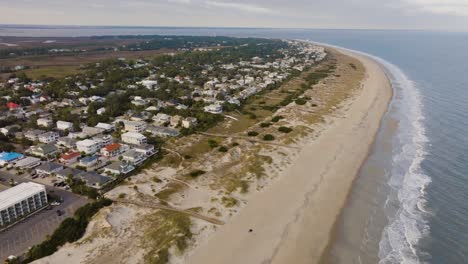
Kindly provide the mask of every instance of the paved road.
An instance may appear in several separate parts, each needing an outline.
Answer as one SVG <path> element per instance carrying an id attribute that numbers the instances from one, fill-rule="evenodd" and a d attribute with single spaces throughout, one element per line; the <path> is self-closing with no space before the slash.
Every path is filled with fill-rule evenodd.
<path id="1" fill-rule="evenodd" d="M 57 195 L 63 198 L 63 202 L 60 206 L 55 206 L 50 210 L 44 210 L 34 215 L 27 218 L 21 222 L 2 232 L 0 232 L 0 261 L 2 261 L 11 255 L 19 255 L 27 251 L 28 248 L 41 242 L 56 229 L 65 218 L 72 216 L 77 209 L 87 203 L 87 199 L 62 189 L 46 186 L 48 193 Z M 24 177 L 14 175 L 0 170 L 0 177 L 6 179 L 8 184 L 9 179 L 13 177 L 18 183 L 32 181 Z M 61 210 L 64 214 L 60 216 L 57 215 L 57 210 Z"/>

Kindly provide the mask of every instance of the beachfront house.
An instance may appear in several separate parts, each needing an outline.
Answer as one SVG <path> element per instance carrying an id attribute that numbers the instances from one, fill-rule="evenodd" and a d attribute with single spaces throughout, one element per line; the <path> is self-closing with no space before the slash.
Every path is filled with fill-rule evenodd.
<path id="1" fill-rule="evenodd" d="M 101 155 L 107 158 L 111 158 L 119 155 L 128 149 L 128 146 L 117 143 L 112 143 L 114 144 L 110 144 L 102 148 L 101 149 L 100 151 Z"/>
<path id="2" fill-rule="evenodd" d="M 118 176 L 119 175 L 124 175 L 129 173 L 135 169 L 135 168 L 130 162 L 126 161 L 117 161 L 109 165 L 104 168 L 104 172 L 110 175 Z"/>
<path id="3" fill-rule="evenodd" d="M 122 154 L 122 157 L 124 161 L 128 161 L 129 162 L 135 166 L 140 164 L 146 160 L 147 156 L 143 153 L 132 149 Z"/>
<path id="4" fill-rule="evenodd" d="M 179 136 L 180 132 L 177 130 L 173 128 L 168 127 L 156 126 L 149 126 L 146 130 L 146 132 L 152 134 L 153 136 L 168 137 L 175 137 Z"/>
<path id="5" fill-rule="evenodd" d="M 126 121 L 128 120 L 124 121 L 124 129 L 129 132 L 133 132 L 140 133 L 144 131 L 147 125 L 145 122 L 133 121 Z"/>
<path id="6" fill-rule="evenodd" d="M 121 135 L 121 140 L 126 143 L 131 144 L 138 145 L 147 143 L 147 138 L 143 135 L 139 133 L 133 132 L 128 132 Z"/>

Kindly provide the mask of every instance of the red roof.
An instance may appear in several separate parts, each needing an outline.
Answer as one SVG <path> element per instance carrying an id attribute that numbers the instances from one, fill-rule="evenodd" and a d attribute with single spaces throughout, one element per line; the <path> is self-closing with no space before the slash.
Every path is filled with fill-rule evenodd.
<path id="1" fill-rule="evenodd" d="M 104 147 L 105 150 L 109 152 L 111 152 L 120 148 L 121 146 L 121 144 L 115 143 L 111 144 L 110 144 Z"/>
<path id="2" fill-rule="evenodd" d="M 13 102 L 9 102 L 5 105 L 10 109 L 15 109 L 20 107 L 21 106 Z"/>
<path id="3" fill-rule="evenodd" d="M 64 160 L 70 160 L 75 158 L 81 155 L 79 152 L 68 152 L 70 153 L 66 153 L 62 155 L 61 156 L 60 158 Z"/>

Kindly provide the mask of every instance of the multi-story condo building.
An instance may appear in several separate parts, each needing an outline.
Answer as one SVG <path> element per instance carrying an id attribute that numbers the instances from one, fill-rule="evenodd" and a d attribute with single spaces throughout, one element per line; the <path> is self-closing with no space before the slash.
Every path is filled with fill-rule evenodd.
<path id="1" fill-rule="evenodd" d="M 44 185 L 31 182 L 26 183 L 22 183 L 16 186 L 6 190 L 0 193 L 0 227 L 4 227 L 12 224 L 38 210 L 46 206 L 48 202 L 47 199 L 46 189 Z"/>

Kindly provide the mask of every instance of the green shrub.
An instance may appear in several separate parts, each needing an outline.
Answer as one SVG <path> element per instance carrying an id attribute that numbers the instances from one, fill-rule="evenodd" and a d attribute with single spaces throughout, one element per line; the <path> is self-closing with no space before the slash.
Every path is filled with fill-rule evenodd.
<path id="1" fill-rule="evenodd" d="M 258 136 L 259 133 L 255 131 L 250 131 L 246 134 L 250 137 L 253 137 Z"/>
<path id="2" fill-rule="evenodd" d="M 290 133 L 292 130 L 292 128 L 282 126 L 278 128 L 278 131 L 284 133 Z"/>
<path id="3" fill-rule="evenodd" d="M 218 142 L 214 140 L 210 139 L 209 141 L 208 139 L 208 145 L 211 147 L 209 148 L 214 148 L 218 147 Z"/>
<path id="4" fill-rule="evenodd" d="M 91 218 L 102 208 L 111 205 L 112 201 L 104 198 L 95 202 L 89 203 L 78 209 L 72 218 L 66 218 L 53 233 L 53 234 L 40 244 L 33 246 L 26 254 L 23 263 L 29 263 L 33 261 L 53 254 L 61 246 L 68 242 L 71 243 L 80 239 L 84 234 Z"/>
<path id="5" fill-rule="evenodd" d="M 261 123 L 260 125 L 262 128 L 266 128 L 271 126 L 272 124 L 268 122 L 263 122 L 265 123 Z"/>
<path id="6" fill-rule="evenodd" d="M 268 141 L 272 141 L 276 138 L 274 136 L 270 134 L 266 134 L 265 136 L 264 134 L 263 140 Z"/>
<path id="7" fill-rule="evenodd" d="M 299 99 L 296 99 L 295 103 L 298 105 L 305 105 L 307 101 L 306 100 L 302 98 L 297 98 Z"/>
<path id="8" fill-rule="evenodd" d="M 195 178 L 196 178 L 206 173 L 205 171 L 201 170 L 195 170 L 189 173 L 190 177 Z"/>
<path id="9" fill-rule="evenodd" d="M 218 151 L 221 152 L 227 152 L 228 150 L 229 149 L 225 146 L 222 146 L 218 148 Z"/>
<path id="10" fill-rule="evenodd" d="M 277 122 L 284 118 L 284 117 L 279 115 L 274 117 L 273 117 L 271 121 L 276 123 Z"/>

